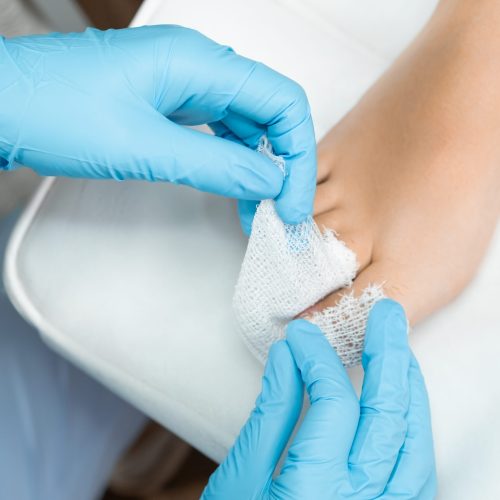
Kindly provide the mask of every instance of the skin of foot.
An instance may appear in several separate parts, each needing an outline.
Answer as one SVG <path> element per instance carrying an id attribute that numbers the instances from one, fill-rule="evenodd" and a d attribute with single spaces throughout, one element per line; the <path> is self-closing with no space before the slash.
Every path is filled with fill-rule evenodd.
<path id="1" fill-rule="evenodd" d="M 382 284 L 386 294 L 404 305 L 411 323 L 417 322 L 456 297 L 473 278 L 495 229 L 500 211 L 500 2 L 488 0 L 443 0 L 420 35 L 342 121 L 331 130 L 318 146 L 318 183 L 314 211 L 315 220 L 319 225 L 335 230 L 340 238 L 358 255 L 359 271 L 352 288 L 332 294 L 308 310 L 307 314 L 335 305 L 340 295 L 352 290 L 358 296 L 368 284 Z"/>

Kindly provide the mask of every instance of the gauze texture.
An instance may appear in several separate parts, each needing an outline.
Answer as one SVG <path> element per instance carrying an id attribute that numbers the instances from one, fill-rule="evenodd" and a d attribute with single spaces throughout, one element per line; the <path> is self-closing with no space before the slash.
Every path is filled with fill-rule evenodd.
<path id="1" fill-rule="evenodd" d="M 357 263 L 355 254 L 328 229 L 322 232 L 311 217 L 299 225 L 289 225 L 282 222 L 275 209 L 273 200 L 265 200 L 258 206 L 253 223 L 250 239 L 237 283 L 233 300 L 233 307 L 243 338 L 250 349 L 259 360 L 265 362 L 271 343 L 284 337 L 285 327 L 292 319 L 330 293 L 350 285 L 356 274 Z M 352 366 L 360 362 L 368 313 L 373 304 L 384 296 L 380 287 L 372 286 L 364 291 L 360 297 L 345 295 L 336 306 L 314 314 L 310 319 L 320 327 L 340 357 L 345 366 Z M 269 157 L 284 171 L 284 160 L 273 155 L 268 142 L 264 139 L 257 149 Z"/>
<path id="2" fill-rule="evenodd" d="M 365 330 L 370 310 L 375 303 L 385 297 L 381 286 L 373 285 L 366 288 L 358 298 L 351 293 L 343 296 L 335 307 L 330 307 L 320 312 L 313 314 L 309 320 L 317 325 L 323 332 L 330 343 L 335 349 L 345 367 L 355 366 L 361 362 L 361 357 L 364 345 Z"/>

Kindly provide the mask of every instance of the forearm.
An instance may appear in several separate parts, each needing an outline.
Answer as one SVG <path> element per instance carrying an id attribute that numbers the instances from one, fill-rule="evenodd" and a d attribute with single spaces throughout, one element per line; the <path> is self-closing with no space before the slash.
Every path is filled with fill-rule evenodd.
<path id="1" fill-rule="evenodd" d="M 470 33 L 477 35 L 482 31 L 490 42 L 492 41 L 492 35 L 496 34 L 497 43 L 499 42 L 498 31 L 498 24 L 500 20 L 500 3 L 496 0 L 440 0 L 432 19 L 433 22 L 439 22 L 456 28 L 462 30 L 466 30 Z M 486 28 L 490 33 L 483 32 Z"/>
<path id="2" fill-rule="evenodd" d="M 500 120 L 500 2 L 493 0 L 441 0 L 433 16 L 414 44 L 413 48 L 424 71 L 423 75 L 429 78 L 429 93 L 440 99 L 444 118 L 448 120 L 453 133 L 465 133 L 468 137 L 468 141 L 484 148 L 488 145 L 499 144 Z M 491 154 L 500 155 L 500 150 L 491 150 Z"/>
<path id="3" fill-rule="evenodd" d="M 455 168 L 459 168 L 462 162 L 468 165 L 477 164 L 479 168 L 499 171 L 500 147 L 500 2 L 485 0 L 474 2 L 455 0 L 443 0 L 423 30 L 361 101 L 356 112 L 360 113 L 369 107 L 377 109 L 373 116 L 393 116 L 399 123 L 399 130 L 409 130 L 398 146 L 403 150 L 409 148 L 414 151 L 432 152 L 433 157 L 444 156 L 454 158 Z M 387 86 L 393 87 L 393 94 L 388 94 L 385 90 Z M 404 113 L 396 112 L 404 108 Z"/>

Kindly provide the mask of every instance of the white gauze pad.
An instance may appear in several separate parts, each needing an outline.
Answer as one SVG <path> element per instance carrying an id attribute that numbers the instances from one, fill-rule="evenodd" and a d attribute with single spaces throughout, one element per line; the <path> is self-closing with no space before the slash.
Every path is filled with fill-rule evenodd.
<path id="1" fill-rule="evenodd" d="M 265 362 L 271 344 L 284 337 L 286 325 L 299 314 L 332 292 L 350 285 L 356 274 L 357 268 L 356 255 L 330 230 L 321 231 L 311 217 L 299 225 L 284 224 L 275 210 L 274 201 L 266 200 L 259 204 L 252 226 L 252 231 L 236 287 L 233 303 L 234 310 L 243 338 L 250 349 L 260 361 Z M 351 295 L 344 295 L 338 304 L 312 316 L 311 321 L 319 326 L 346 366 L 352 366 L 360 362 L 368 313 L 374 303 L 385 296 L 379 286 L 368 287 L 358 298 Z M 267 142 L 263 142 L 259 148 L 282 168 L 283 160 L 271 154 Z"/>

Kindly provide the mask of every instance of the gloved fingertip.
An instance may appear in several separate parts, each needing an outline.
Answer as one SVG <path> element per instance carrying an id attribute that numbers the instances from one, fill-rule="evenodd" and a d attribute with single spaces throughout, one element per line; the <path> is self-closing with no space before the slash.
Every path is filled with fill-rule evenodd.
<path id="1" fill-rule="evenodd" d="M 404 309 L 400 304 L 391 299 L 382 299 L 373 306 L 369 314 L 366 328 L 365 343 L 362 358 L 362 363 L 365 368 L 373 362 L 379 363 L 382 358 L 389 356 L 393 361 L 398 360 L 402 363 L 402 366 L 407 366 L 409 362 L 409 357 L 410 353 L 408 345 L 408 323 Z"/>
<path id="2" fill-rule="evenodd" d="M 292 336 L 307 334 L 319 335 L 323 335 L 323 334 L 319 327 L 307 320 L 302 318 L 298 318 L 289 323 L 286 329 L 286 335 L 287 339 Z"/>
<path id="3" fill-rule="evenodd" d="M 392 299 L 385 298 L 375 303 L 369 314 L 368 323 L 368 327 L 374 324 L 376 325 L 383 324 L 391 328 L 397 328 L 406 330 L 408 323 L 404 309 L 402 305 Z"/>
<path id="4" fill-rule="evenodd" d="M 354 394 L 346 372 L 339 357 L 319 327 L 304 319 L 297 319 L 290 323 L 286 332 L 286 340 L 296 365 L 299 371 L 312 403 L 324 398 L 337 400 L 339 396 L 347 396 L 350 401 Z"/>
<path id="5" fill-rule="evenodd" d="M 240 224 L 242 231 L 243 232 L 245 236 L 250 237 L 252 225 L 251 221 L 250 223 L 249 223 L 244 220 L 240 217 Z"/>
<path id="6" fill-rule="evenodd" d="M 240 200 L 238 203 L 238 212 L 240 223 L 242 230 L 246 236 L 250 236 L 254 217 L 255 215 L 256 208 L 259 202 L 257 201 Z"/>
<path id="7" fill-rule="evenodd" d="M 283 203 L 279 198 L 276 202 L 276 209 L 278 214 L 282 220 L 286 224 L 295 225 L 303 222 L 312 214 L 312 210 L 304 210 L 297 206 L 291 206 L 287 203 Z"/>
<path id="8" fill-rule="evenodd" d="M 267 199 L 275 199 L 283 189 L 283 182 L 284 182 L 282 173 L 277 166 L 270 162 L 272 166 L 270 168 L 271 170 L 265 173 L 265 181 L 262 186 L 266 188 L 262 192 L 262 196 L 259 197 L 260 200 Z"/>
<path id="9" fill-rule="evenodd" d="M 312 352 L 318 349 L 325 349 L 329 351 L 331 348 L 326 338 L 320 328 L 316 325 L 304 319 L 296 319 L 289 324 L 286 330 L 286 339 L 293 354 L 300 352 L 312 351 Z"/>
<path id="10" fill-rule="evenodd" d="M 279 340 L 272 344 L 269 351 L 268 358 L 268 363 L 279 362 L 286 358 L 290 358 L 290 351 L 288 346 L 285 340 Z"/>
<path id="11" fill-rule="evenodd" d="M 287 224 L 298 224 L 304 221 L 313 214 L 315 192 L 316 190 L 316 174 L 308 178 L 297 177 L 293 179 L 291 174 L 285 178 L 282 190 L 276 199 L 276 210 L 281 219 Z"/>

